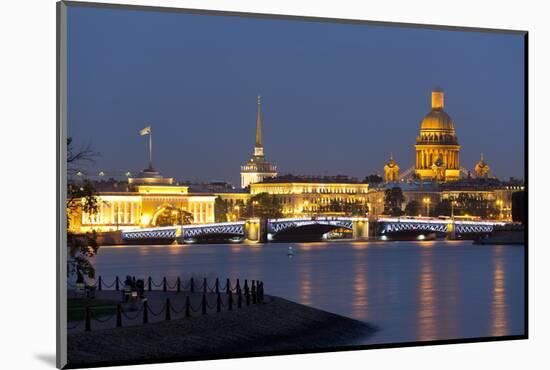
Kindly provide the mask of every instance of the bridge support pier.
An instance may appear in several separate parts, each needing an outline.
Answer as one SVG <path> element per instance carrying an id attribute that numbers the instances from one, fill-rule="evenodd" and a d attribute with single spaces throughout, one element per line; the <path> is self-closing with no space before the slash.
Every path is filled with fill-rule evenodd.
<path id="1" fill-rule="evenodd" d="M 267 241 L 267 219 L 250 219 L 245 222 L 244 231 L 244 236 L 246 240 L 254 242 L 258 242 L 262 243 Z"/>
<path id="2" fill-rule="evenodd" d="M 367 239 L 369 236 L 369 222 L 368 218 L 356 218 L 358 219 L 353 219 L 352 224 L 353 239 Z"/>

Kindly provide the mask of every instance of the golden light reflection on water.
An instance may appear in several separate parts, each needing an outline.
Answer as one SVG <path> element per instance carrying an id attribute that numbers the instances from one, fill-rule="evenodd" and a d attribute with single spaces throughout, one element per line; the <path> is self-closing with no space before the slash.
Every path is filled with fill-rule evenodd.
<path id="1" fill-rule="evenodd" d="M 505 276 L 504 271 L 503 250 L 503 246 L 496 246 L 494 251 L 495 259 L 495 268 L 493 273 L 492 318 L 491 332 L 492 336 L 502 336 L 508 334 L 507 309 L 505 293 Z"/>
<path id="2" fill-rule="evenodd" d="M 301 303 L 307 305 L 312 305 L 312 264 L 310 259 L 301 264 L 300 273 L 300 293 Z"/>
<path id="3" fill-rule="evenodd" d="M 366 320 L 368 317 L 368 295 L 367 272 L 366 254 L 363 248 L 367 245 L 353 245 L 354 249 L 358 248 L 359 250 L 355 257 L 353 291 L 354 289 L 354 298 L 352 303 L 353 317 L 362 320 Z"/>
<path id="4" fill-rule="evenodd" d="M 421 252 L 421 267 L 419 291 L 419 304 L 418 319 L 419 341 L 425 341 L 437 339 L 436 308 L 436 304 L 434 280 L 433 267 L 432 265 L 433 261 L 432 251 Z"/>

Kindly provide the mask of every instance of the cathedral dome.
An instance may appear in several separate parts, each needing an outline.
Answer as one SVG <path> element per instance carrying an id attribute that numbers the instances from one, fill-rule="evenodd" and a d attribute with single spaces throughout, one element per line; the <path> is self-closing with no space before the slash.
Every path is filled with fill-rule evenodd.
<path id="1" fill-rule="evenodd" d="M 421 130 L 433 130 L 454 131 L 454 124 L 452 119 L 447 113 L 442 110 L 436 110 L 434 109 L 427 114 L 424 118 L 421 124 Z"/>

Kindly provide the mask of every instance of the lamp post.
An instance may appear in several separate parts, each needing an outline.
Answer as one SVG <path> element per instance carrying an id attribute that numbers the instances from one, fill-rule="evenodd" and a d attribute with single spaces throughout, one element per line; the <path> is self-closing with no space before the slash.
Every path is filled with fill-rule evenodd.
<path id="1" fill-rule="evenodd" d="M 452 202 L 451 200 L 451 217 L 454 221 L 454 208 L 457 204 L 457 202 L 453 200 Z"/>
<path id="2" fill-rule="evenodd" d="M 423 200 L 423 201 L 426 205 L 427 218 L 428 216 L 429 218 L 429 209 L 430 201 L 431 201 L 429 197 L 425 197 Z"/>
<path id="3" fill-rule="evenodd" d="M 237 205 L 235 205 L 234 208 L 235 211 L 237 211 L 237 220 L 241 219 L 240 218 L 240 207 Z"/>

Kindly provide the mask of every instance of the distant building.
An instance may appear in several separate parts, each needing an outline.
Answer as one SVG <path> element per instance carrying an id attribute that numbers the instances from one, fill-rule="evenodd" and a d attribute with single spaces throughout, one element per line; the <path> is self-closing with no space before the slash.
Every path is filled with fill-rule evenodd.
<path id="1" fill-rule="evenodd" d="M 481 178 L 487 178 L 489 174 L 490 170 L 489 166 L 484 160 L 483 154 L 481 154 L 480 161 L 476 164 L 475 169 L 476 177 Z"/>
<path id="2" fill-rule="evenodd" d="M 423 181 L 427 180 L 440 182 L 455 181 L 460 178 L 460 167 L 459 156 L 460 146 L 457 138 L 453 121 L 449 115 L 444 111 L 444 92 L 440 89 L 434 89 L 432 92 L 432 109 L 424 118 L 421 124 L 420 133 L 416 140 L 415 151 L 416 149 L 415 173 L 418 178 Z"/>
<path id="3" fill-rule="evenodd" d="M 214 202 L 216 197 L 214 194 L 194 193 L 189 193 L 189 187 L 175 183 L 173 178 L 163 177 L 150 166 L 136 177 L 132 177 L 126 182 L 111 180 L 94 182 L 98 207 L 97 213 L 84 212 L 80 206 L 70 216 L 69 230 L 76 232 L 101 231 L 112 231 L 144 227 L 161 226 L 159 219 L 167 220 L 166 214 L 175 223 L 182 224 L 182 215 L 186 213 L 190 214 L 192 223 L 205 223 L 214 222 Z M 69 186 L 80 186 L 78 182 Z M 77 202 L 84 202 L 78 198 Z"/>
<path id="4" fill-rule="evenodd" d="M 241 166 L 241 187 L 245 188 L 251 184 L 263 181 L 264 179 L 277 176 L 277 170 L 276 166 L 267 161 L 264 156 L 264 150 L 262 142 L 261 117 L 261 97 L 258 95 L 258 106 L 256 134 L 256 141 L 254 149 L 254 155 L 245 165 Z"/>
<path id="5" fill-rule="evenodd" d="M 276 195 L 282 205 L 282 211 L 285 217 L 297 217 L 319 215 L 365 214 L 368 210 L 368 201 L 367 196 L 369 185 L 358 180 L 346 176 L 316 177 L 286 175 L 268 179 L 260 183 L 254 183 L 250 185 L 250 192 L 252 196 L 262 193 Z"/>
<path id="6" fill-rule="evenodd" d="M 393 154 L 390 154 L 390 158 L 386 165 L 384 167 L 384 181 L 387 182 L 397 182 L 399 179 L 399 167 L 393 158 Z"/>

